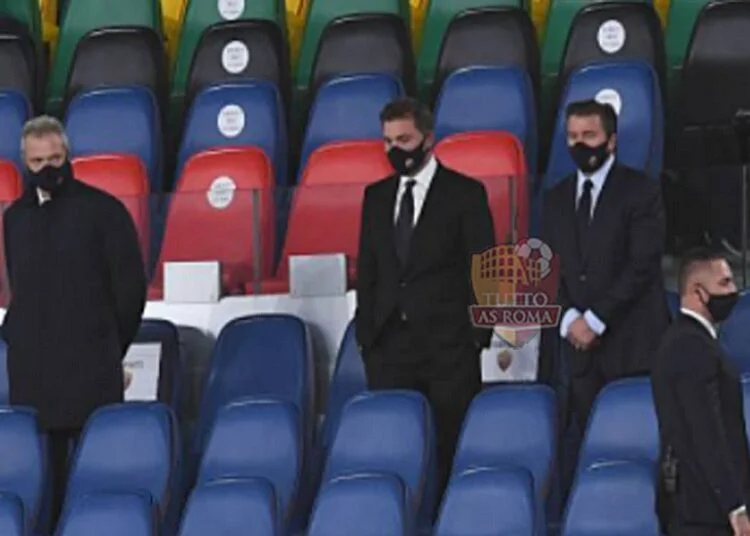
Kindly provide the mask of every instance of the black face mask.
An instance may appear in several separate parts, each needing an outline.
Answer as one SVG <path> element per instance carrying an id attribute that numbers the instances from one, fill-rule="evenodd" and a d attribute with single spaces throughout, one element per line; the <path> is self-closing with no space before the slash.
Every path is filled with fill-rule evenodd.
<path id="1" fill-rule="evenodd" d="M 724 321 L 729 317 L 739 298 L 739 294 L 737 291 L 725 294 L 711 294 L 706 291 L 709 297 L 707 301 L 704 303 L 714 323 L 720 323 Z"/>
<path id="2" fill-rule="evenodd" d="M 56 191 L 73 176 L 72 167 L 68 159 L 59 167 L 48 165 L 37 172 L 33 172 L 27 169 L 26 173 L 29 184 L 34 187 L 45 191 L 51 194 Z"/>
<path id="3" fill-rule="evenodd" d="M 590 146 L 580 141 L 574 145 L 569 147 L 570 154 L 578 169 L 582 172 L 586 174 L 594 173 L 601 168 L 609 157 L 608 146 L 608 140 L 597 146 Z"/>
<path id="4" fill-rule="evenodd" d="M 395 146 L 388 150 L 387 155 L 390 162 L 394 169 L 399 175 L 406 176 L 411 176 L 417 172 L 424 163 L 427 155 L 424 140 L 418 147 L 410 151 Z"/>

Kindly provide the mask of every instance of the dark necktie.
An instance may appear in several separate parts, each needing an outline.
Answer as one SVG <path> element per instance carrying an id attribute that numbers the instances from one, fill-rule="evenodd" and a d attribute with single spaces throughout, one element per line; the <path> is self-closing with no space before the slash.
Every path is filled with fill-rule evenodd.
<path id="1" fill-rule="evenodd" d="M 395 229 L 396 247 L 399 260 L 403 267 L 408 259 L 410 244 L 413 229 L 414 217 L 414 205 L 413 188 L 416 183 L 414 179 L 406 181 L 404 193 L 401 198 Z"/>
<path id="2" fill-rule="evenodd" d="M 577 227 L 578 241 L 582 253 L 586 250 L 586 244 L 591 216 L 591 211 L 592 197 L 591 192 L 593 185 L 592 181 L 590 179 L 586 179 L 583 184 L 583 191 L 579 200 L 578 204 L 576 217 L 577 221 Z"/>

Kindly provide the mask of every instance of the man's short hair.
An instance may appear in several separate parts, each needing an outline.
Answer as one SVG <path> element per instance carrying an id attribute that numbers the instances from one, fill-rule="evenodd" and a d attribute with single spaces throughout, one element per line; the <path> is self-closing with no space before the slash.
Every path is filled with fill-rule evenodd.
<path id="1" fill-rule="evenodd" d="M 62 139 L 66 153 L 69 153 L 69 142 L 63 124 L 57 118 L 47 115 L 41 115 L 27 121 L 23 126 L 21 138 L 21 151 L 23 155 L 25 148 L 25 141 L 29 136 L 39 137 L 51 134 L 59 135 Z"/>
<path id="2" fill-rule="evenodd" d="M 416 127 L 423 135 L 429 135 L 434 130 L 434 119 L 432 113 L 428 107 L 418 100 L 410 97 L 399 98 L 387 104 L 382 110 L 380 114 L 380 118 L 381 124 L 390 121 L 402 119 L 409 119 L 413 120 Z"/>
<path id="3" fill-rule="evenodd" d="M 685 252 L 680 261 L 678 271 L 678 286 L 680 294 L 683 295 L 687 290 L 687 285 L 689 280 L 695 272 L 700 269 L 705 268 L 708 264 L 718 260 L 722 260 L 726 261 L 726 256 L 716 249 L 703 246 L 696 247 Z"/>
<path id="4" fill-rule="evenodd" d="M 599 117 L 607 137 L 609 137 L 617 131 L 617 114 L 614 108 L 609 104 L 590 99 L 591 100 L 576 101 L 569 103 L 566 108 L 566 120 L 572 116 L 585 117 L 595 116 Z"/>

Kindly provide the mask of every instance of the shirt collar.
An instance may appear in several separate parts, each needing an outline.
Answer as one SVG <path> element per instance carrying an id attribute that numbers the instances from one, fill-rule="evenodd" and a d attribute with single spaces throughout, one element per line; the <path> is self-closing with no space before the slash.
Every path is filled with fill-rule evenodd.
<path id="1" fill-rule="evenodd" d="M 700 323 L 710 334 L 712 338 L 717 339 L 717 335 L 716 328 L 708 320 L 698 313 L 692 310 L 683 307 L 680 310 L 681 313 L 694 319 Z"/>
<path id="2" fill-rule="evenodd" d="M 400 176 L 400 186 L 403 187 L 410 180 L 415 180 L 416 182 L 415 186 L 421 187 L 425 189 L 429 188 L 431 182 L 437 170 L 438 164 L 437 160 L 434 155 L 431 154 L 427 162 L 421 170 L 415 175 L 410 177 L 408 176 Z"/>
<path id="3" fill-rule="evenodd" d="M 38 201 L 39 205 L 42 205 L 47 202 L 51 200 L 51 195 L 47 192 L 37 188 L 36 190 L 36 194 Z"/>
<path id="4" fill-rule="evenodd" d="M 593 192 L 596 193 L 600 192 L 614 163 L 615 159 L 614 154 L 611 154 L 600 169 L 589 175 L 588 176 L 579 170 L 577 171 L 578 183 L 578 192 L 581 192 L 584 182 L 588 179 L 592 181 L 593 185 Z"/>

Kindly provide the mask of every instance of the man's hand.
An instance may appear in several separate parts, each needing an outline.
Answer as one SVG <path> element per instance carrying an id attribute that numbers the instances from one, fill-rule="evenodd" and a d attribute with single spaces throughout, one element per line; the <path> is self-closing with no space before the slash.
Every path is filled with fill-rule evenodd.
<path id="1" fill-rule="evenodd" d="M 578 350 L 583 351 L 589 350 L 595 342 L 597 337 L 595 333 L 587 324 L 583 317 L 578 317 L 571 325 L 569 329 L 568 338 L 569 342 Z"/>
<path id="2" fill-rule="evenodd" d="M 123 368 L 124 380 L 124 389 L 127 390 L 132 382 L 133 377 L 132 372 L 128 371 L 127 369 Z"/>
<path id="3" fill-rule="evenodd" d="M 730 521 L 733 532 L 733 536 L 750 536 L 750 520 L 746 512 L 742 511 L 730 515 Z"/>

